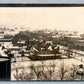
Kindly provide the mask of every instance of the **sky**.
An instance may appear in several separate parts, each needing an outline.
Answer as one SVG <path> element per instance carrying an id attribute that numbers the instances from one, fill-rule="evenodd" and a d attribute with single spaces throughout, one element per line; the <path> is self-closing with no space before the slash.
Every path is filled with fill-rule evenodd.
<path id="1" fill-rule="evenodd" d="M 14 8 L 10 7 L 6 8 L 7 7 L 1 7 L 0 10 L 0 27 L 10 27 L 8 28 L 21 27 L 25 28 L 29 29 L 27 28 L 38 29 L 47 29 L 45 28 L 49 29 L 54 30 L 52 29 L 63 30 L 78 31 L 83 31 L 84 33 L 84 7 L 14 7 L 16 8 L 12 7 Z"/>
<path id="2" fill-rule="evenodd" d="M 84 3 L 84 0 L 0 0 L 0 3 Z"/>

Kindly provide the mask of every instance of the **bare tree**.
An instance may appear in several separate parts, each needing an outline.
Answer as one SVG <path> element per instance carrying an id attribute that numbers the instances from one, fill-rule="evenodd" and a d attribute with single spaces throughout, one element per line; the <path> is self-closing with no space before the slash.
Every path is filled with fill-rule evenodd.
<path id="1" fill-rule="evenodd" d="M 76 65 L 72 65 L 71 72 L 72 81 L 73 80 L 77 79 L 76 78 L 77 66 Z"/>
<path id="2" fill-rule="evenodd" d="M 16 75 L 14 74 L 15 79 L 18 81 L 19 79 L 18 74 L 19 76 L 18 71 L 18 69 L 16 69 Z"/>
<path id="3" fill-rule="evenodd" d="M 22 67 L 22 73 L 20 72 L 19 74 L 19 69 L 16 69 L 16 74 L 14 74 L 15 79 L 18 80 L 53 80 L 53 74 L 55 71 L 55 65 L 53 61 L 53 64 L 48 65 L 44 65 L 44 62 L 42 62 L 42 65 L 35 66 L 34 64 L 31 64 L 31 66 L 27 68 L 30 70 L 30 73 L 25 73 L 24 67 Z"/>
<path id="4" fill-rule="evenodd" d="M 65 69 L 64 64 L 64 60 L 62 60 L 62 62 L 59 72 L 60 80 L 64 80 L 65 76 L 68 71 L 69 70 Z"/>

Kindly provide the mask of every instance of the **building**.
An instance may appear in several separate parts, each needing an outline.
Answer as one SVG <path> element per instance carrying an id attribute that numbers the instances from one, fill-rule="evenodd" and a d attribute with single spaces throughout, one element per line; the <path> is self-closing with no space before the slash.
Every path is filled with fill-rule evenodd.
<path id="1" fill-rule="evenodd" d="M 5 47 L 5 48 L 9 46 L 12 46 L 12 39 L 4 39 L 4 34 L 5 36 L 4 31 L 4 29 L 1 29 L 0 32 L 0 45 Z"/>
<path id="2" fill-rule="evenodd" d="M 80 40 L 82 38 L 79 36 L 67 36 L 65 37 L 66 41 L 73 42 L 77 40 Z"/>
<path id="3" fill-rule="evenodd" d="M 5 47 L 6 48 L 10 46 L 12 46 L 12 39 L 0 39 L 0 45 Z"/>
<path id="4" fill-rule="evenodd" d="M 4 37 L 4 29 L 0 29 L 0 39 L 3 39 Z"/>
<path id="5" fill-rule="evenodd" d="M 80 50 L 84 51 L 84 40 L 77 40 L 75 44 L 79 50 Z"/>
<path id="6" fill-rule="evenodd" d="M 80 50 L 84 50 L 84 40 L 81 40 L 83 39 L 79 36 L 69 36 L 65 37 L 65 39 L 68 44 L 71 44 L 73 48 Z"/>

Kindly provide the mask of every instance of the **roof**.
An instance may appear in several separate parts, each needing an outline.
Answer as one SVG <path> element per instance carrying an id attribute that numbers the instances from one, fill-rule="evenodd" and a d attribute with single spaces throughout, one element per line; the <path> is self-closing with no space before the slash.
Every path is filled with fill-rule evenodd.
<path id="1" fill-rule="evenodd" d="M 11 39 L 0 39 L 0 42 L 11 42 L 13 40 Z"/>
<path id="2" fill-rule="evenodd" d="M 7 58 L 8 56 L 8 55 L 4 53 L 4 52 L 1 48 L 0 46 L 0 58 Z"/>
<path id="3" fill-rule="evenodd" d="M 17 43 L 25 44 L 24 43 L 26 42 L 24 41 L 19 41 Z"/>
<path id="4" fill-rule="evenodd" d="M 79 36 L 67 36 L 65 37 L 74 38 L 82 38 Z"/>
<path id="5" fill-rule="evenodd" d="M 4 58 L 0 58 L 0 61 L 6 61 L 10 59 Z"/>
<path id="6" fill-rule="evenodd" d="M 83 42 L 84 42 L 84 40 L 78 40 L 76 41 Z"/>
<path id="7" fill-rule="evenodd" d="M 9 47 L 9 49 L 21 49 L 17 46 L 11 46 L 13 47 Z"/>
<path id="8" fill-rule="evenodd" d="M 0 31 L 0 34 L 4 34 L 4 31 Z"/>

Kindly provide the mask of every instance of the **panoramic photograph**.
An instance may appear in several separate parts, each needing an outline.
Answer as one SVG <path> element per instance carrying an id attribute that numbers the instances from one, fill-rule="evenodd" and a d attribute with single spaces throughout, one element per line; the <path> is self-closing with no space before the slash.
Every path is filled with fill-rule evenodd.
<path id="1" fill-rule="evenodd" d="M 41 81 L 39 80 L 46 81 L 52 81 L 50 80 L 59 81 L 67 80 L 66 81 L 74 80 L 72 81 L 79 80 L 84 80 L 84 7 L 0 7 L 0 80 L 9 81 Z"/>

